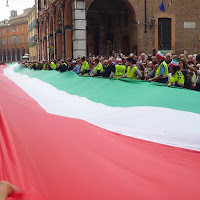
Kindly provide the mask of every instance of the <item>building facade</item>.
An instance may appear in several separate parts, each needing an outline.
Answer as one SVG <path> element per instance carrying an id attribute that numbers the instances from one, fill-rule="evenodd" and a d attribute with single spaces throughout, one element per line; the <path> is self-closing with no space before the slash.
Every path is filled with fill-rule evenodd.
<path id="1" fill-rule="evenodd" d="M 36 13 L 35 6 L 33 6 L 29 12 L 27 16 L 28 24 L 28 35 L 29 51 L 29 60 L 32 61 L 37 60 L 37 37 L 36 20 Z"/>
<path id="2" fill-rule="evenodd" d="M 175 54 L 186 53 L 184 54 L 199 53 L 200 49 L 200 14 L 199 10 L 200 0 L 192 0 L 174 1 L 172 5 L 168 8 L 169 0 L 164 0 L 165 12 L 162 12 L 159 8 L 161 1 L 155 0 L 116 0 L 114 1 L 108 0 L 36 0 L 38 15 L 38 44 L 40 49 L 38 55 L 40 59 L 52 59 L 82 56 L 90 53 L 96 55 L 109 55 L 113 49 L 117 50 L 121 49 L 124 54 L 134 53 L 136 55 L 142 52 L 151 53 L 153 48 Z"/>
<path id="3" fill-rule="evenodd" d="M 17 11 L 14 11 L 16 10 L 11 11 L 11 15 L 9 20 L 4 20 L 4 21 L 0 23 L 0 61 L 3 62 L 12 62 L 21 61 L 23 56 L 28 52 L 27 29 L 27 25 L 28 23 L 27 19 L 27 15 L 30 9 L 29 7 L 29 9 L 25 9 L 23 14 L 19 15 L 17 15 Z"/>

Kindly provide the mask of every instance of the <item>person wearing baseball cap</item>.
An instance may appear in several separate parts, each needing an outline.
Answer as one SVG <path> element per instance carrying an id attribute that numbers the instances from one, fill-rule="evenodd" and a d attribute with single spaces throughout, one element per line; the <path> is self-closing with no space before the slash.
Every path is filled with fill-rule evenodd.
<path id="1" fill-rule="evenodd" d="M 162 83 L 167 83 L 168 81 L 168 74 L 169 74 L 167 62 L 166 64 L 165 60 L 165 56 L 163 52 L 159 51 L 156 55 L 156 56 L 157 61 L 159 64 L 157 68 L 156 73 L 154 78 L 149 79 L 149 82 L 154 81 Z"/>
<path id="2" fill-rule="evenodd" d="M 123 76 L 125 75 L 126 71 L 126 67 L 122 64 L 122 60 L 121 58 L 117 58 L 116 62 L 117 62 L 115 66 L 112 70 L 109 78 L 112 79 L 110 78 L 114 78 L 118 79 Z"/>
<path id="3" fill-rule="evenodd" d="M 169 82 L 168 87 L 172 86 L 183 87 L 184 87 L 185 78 L 183 74 L 180 69 L 179 62 L 178 60 L 172 60 L 170 64 L 171 69 L 172 67 L 172 72 Z"/>

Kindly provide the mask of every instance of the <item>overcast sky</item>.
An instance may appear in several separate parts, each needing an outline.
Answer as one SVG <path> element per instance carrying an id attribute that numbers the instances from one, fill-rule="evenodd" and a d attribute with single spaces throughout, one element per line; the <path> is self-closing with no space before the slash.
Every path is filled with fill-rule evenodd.
<path id="1" fill-rule="evenodd" d="M 5 19 L 9 19 L 10 15 L 10 11 L 12 10 L 16 10 L 18 11 L 17 13 L 18 15 L 23 13 L 24 8 L 25 9 L 33 6 L 35 2 L 35 0 L 8 0 L 8 2 L 9 7 L 6 7 L 7 1 L 7 0 L 0 0 L 0 21 L 4 20 Z"/>

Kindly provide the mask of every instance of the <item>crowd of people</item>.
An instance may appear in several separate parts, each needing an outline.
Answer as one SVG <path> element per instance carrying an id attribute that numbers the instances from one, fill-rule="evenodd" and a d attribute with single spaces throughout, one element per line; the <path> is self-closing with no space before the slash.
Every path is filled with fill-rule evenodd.
<path id="1" fill-rule="evenodd" d="M 140 54 L 142 55 L 137 56 L 132 53 L 128 56 L 123 55 L 123 53 L 119 50 L 117 54 L 114 50 L 111 56 L 94 56 L 90 55 L 87 57 L 79 57 L 76 59 L 72 59 L 70 58 L 61 60 L 43 61 L 25 62 L 21 63 L 21 67 L 25 67 L 36 70 L 56 70 L 60 72 L 73 71 L 80 76 L 89 76 L 93 77 L 95 76 L 120 79 L 122 78 L 137 79 L 145 80 L 151 82 L 153 81 L 166 84 L 170 87 L 171 86 L 183 87 L 189 89 L 200 91 L 200 55 L 189 55 L 187 56 L 183 54 L 177 55 L 173 55 L 170 53 L 165 54 L 161 51 L 151 54 L 146 55 L 145 53 Z"/>

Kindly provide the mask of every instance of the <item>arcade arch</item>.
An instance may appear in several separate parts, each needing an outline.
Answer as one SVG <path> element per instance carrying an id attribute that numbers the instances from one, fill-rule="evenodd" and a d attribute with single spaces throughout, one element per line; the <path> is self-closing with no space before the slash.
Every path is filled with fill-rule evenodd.
<path id="1" fill-rule="evenodd" d="M 113 49 L 117 50 L 121 49 L 123 53 L 127 55 L 132 52 L 136 50 L 133 48 L 137 48 L 138 38 L 138 32 L 137 27 L 134 26 L 136 19 L 136 15 L 134 9 L 128 0 L 115 0 L 114 5 L 112 0 L 95 0 L 91 2 L 91 3 L 87 11 L 87 54 L 91 53 L 97 55 L 110 55 Z"/>

